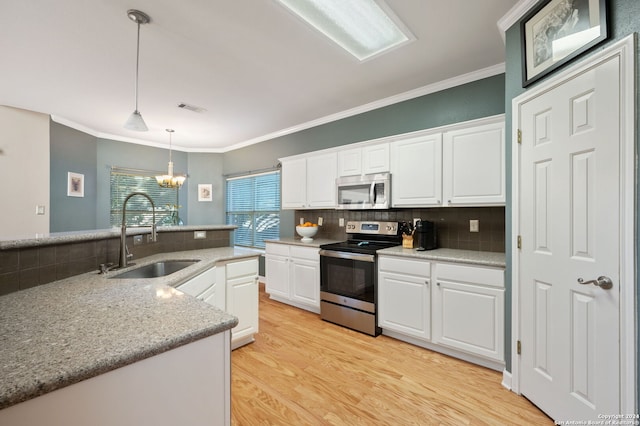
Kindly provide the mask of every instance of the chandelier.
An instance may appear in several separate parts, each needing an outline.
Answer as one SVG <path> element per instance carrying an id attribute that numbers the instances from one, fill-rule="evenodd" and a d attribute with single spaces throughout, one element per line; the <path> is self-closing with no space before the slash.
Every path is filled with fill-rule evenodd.
<path id="1" fill-rule="evenodd" d="M 165 129 L 169 134 L 169 142 L 170 140 L 169 152 L 168 173 L 164 175 L 159 175 L 155 176 L 156 179 L 159 186 L 166 188 L 180 188 L 183 184 L 187 176 L 181 175 L 174 176 L 173 171 L 174 165 L 172 161 L 172 133 L 175 131 L 172 129 Z"/>

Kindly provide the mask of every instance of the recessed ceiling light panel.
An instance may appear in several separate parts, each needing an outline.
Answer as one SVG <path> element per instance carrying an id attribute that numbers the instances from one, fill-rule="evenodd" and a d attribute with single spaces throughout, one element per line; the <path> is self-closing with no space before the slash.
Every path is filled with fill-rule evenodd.
<path id="1" fill-rule="evenodd" d="M 368 59 L 416 39 L 407 28 L 382 0 L 276 0 L 361 61 Z"/>

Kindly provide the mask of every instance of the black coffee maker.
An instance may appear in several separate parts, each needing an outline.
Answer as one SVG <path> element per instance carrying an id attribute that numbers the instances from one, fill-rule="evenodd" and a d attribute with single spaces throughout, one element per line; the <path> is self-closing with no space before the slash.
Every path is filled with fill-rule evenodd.
<path id="1" fill-rule="evenodd" d="M 418 246 L 416 250 L 419 251 L 423 251 L 435 249 L 437 248 L 436 241 L 436 230 L 435 225 L 432 221 L 418 220 L 416 224 L 415 231 L 415 235 L 417 239 Z"/>

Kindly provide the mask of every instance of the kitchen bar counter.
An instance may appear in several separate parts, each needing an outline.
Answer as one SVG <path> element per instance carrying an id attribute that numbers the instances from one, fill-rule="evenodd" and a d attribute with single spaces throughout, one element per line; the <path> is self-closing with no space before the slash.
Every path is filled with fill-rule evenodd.
<path id="1" fill-rule="evenodd" d="M 424 251 L 418 251 L 415 249 L 409 249 L 398 246 L 380 250 L 376 253 L 380 255 L 384 255 L 406 257 L 443 262 L 450 262 L 464 264 L 505 268 L 506 264 L 506 260 L 505 253 L 464 250 L 444 248 Z"/>
<path id="2" fill-rule="evenodd" d="M 237 318 L 195 298 L 178 291 L 174 287 L 214 266 L 217 261 L 259 256 L 259 252 L 247 249 L 226 247 L 160 254 L 138 260 L 136 265 L 123 271 L 157 261 L 171 259 L 198 259 L 197 263 L 166 277 L 147 279 L 110 279 L 122 271 L 113 271 L 105 275 L 94 272 L 83 274 L 0 297 L 0 405 L 0 409 L 10 406 L 172 349 L 233 328 L 238 322 Z"/>
<path id="3" fill-rule="evenodd" d="M 42 246 L 78 242 L 100 240 L 110 238 L 119 238 L 121 232 L 120 228 L 111 228 L 109 229 L 41 234 L 9 237 L 0 237 L 0 250 Z M 180 226 L 163 226 L 156 228 L 159 233 L 166 232 L 212 230 L 234 230 L 238 227 L 234 225 L 182 225 Z M 127 227 L 127 235 L 149 234 L 151 228 L 149 227 Z"/>

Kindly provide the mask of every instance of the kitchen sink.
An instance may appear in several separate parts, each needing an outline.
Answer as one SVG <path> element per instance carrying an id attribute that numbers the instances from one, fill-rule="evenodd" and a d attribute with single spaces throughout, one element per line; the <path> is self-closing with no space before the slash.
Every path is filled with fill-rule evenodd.
<path id="1" fill-rule="evenodd" d="M 200 260 L 167 260 L 165 261 L 161 261 L 146 265 L 109 277 L 115 279 L 149 278 L 154 278 L 166 276 L 181 270 L 198 262 Z"/>

